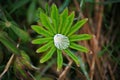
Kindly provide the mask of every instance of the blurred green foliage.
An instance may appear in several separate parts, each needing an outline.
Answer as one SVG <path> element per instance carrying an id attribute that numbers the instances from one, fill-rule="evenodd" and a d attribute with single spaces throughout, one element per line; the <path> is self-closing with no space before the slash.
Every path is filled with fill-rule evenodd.
<path id="1" fill-rule="evenodd" d="M 49 6 L 53 3 L 57 4 L 59 8 L 59 12 L 61 12 L 67 7 L 72 10 L 75 10 L 75 6 L 73 4 L 73 0 L 0 0 L 0 74 L 1 74 L 5 67 L 9 59 L 12 54 L 15 54 L 15 57 L 12 64 L 11 64 L 9 69 L 5 75 L 3 76 L 1 80 L 23 80 L 21 79 L 28 80 L 40 80 L 38 79 L 45 80 L 54 80 L 58 77 L 55 72 L 54 68 L 56 68 L 55 61 L 56 63 L 56 58 L 55 58 L 44 64 L 39 64 L 39 56 L 41 56 L 42 55 L 35 54 L 35 51 L 38 46 L 35 46 L 30 43 L 32 39 L 33 38 L 37 37 L 41 37 L 42 36 L 37 36 L 36 33 L 31 30 L 30 25 L 36 23 L 37 20 L 40 12 L 47 12 L 46 14 L 50 15 L 49 10 Z M 81 6 L 83 11 L 84 11 L 85 3 L 87 3 L 91 4 L 89 7 L 88 11 L 91 18 L 93 15 L 94 5 L 97 4 L 101 4 L 105 6 L 105 13 L 103 16 L 103 20 L 105 24 L 103 24 L 104 28 L 103 33 L 104 31 L 106 35 L 106 32 L 110 30 L 110 20 L 109 22 L 112 13 L 110 12 L 115 8 L 114 20 L 115 24 L 114 25 L 112 33 L 111 31 L 110 41 L 109 43 L 103 46 L 103 50 L 100 51 L 99 56 L 101 57 L 103 56 L 105 52 L 109 53 L 110 58 L 119 66 L 120 66 L 120 62 L 119 53 L 118 55 L 120 48 L 119 36 L 120 34 L 119 29 L 120 31 L 119 24 L 119 17 L 120 17 L 118 13 L 120 12 L 119 9 L 119 4 L 120 0 L 105 0 L 105 2 L 101 2 L 95 3 L 95 0 L 78 0 L 78 2 L 81 2 L 80 6 Z M 81 58 L 80 60 L 83 65 L 79 65 L 82 67 L 78 69 L 79 71 L 83 72 L 87 79 L 89 79 L 88 74 L 89 70 L 86 67 L 86 63 L 85 65 Z M 73 71 L 71 71 L 68 76 L 74 78 L 72 79 L 77 80 L 76 77 L 77 76 L 75 72 L 74 71 L 77 70 L 77 68 L 73 63 L 73 66 L 71 67 Z M 67 61 L 64 57 L 64 66 L 68 66 Z M 119 73 L 115 72 L 117 79 L 119 79 Z M 114 38 L 114 40 L 111 38 L 114 36 L 118 36 Z M 40 68 L 38 69 L 32 65 L 34 65 Z M 17 49 L 17 45 L 19 44 L 19 46 Z M 117 68 L 118 71 L 120 68 Z M 48 2 L 51 1 L 53 2 Z M 61 2 L 60 4 L 58 3 Z"/>

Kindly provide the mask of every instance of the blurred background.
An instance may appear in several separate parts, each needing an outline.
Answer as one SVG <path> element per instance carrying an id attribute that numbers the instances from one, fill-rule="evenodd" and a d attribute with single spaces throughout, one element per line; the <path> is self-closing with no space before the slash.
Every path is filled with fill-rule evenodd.
<path id="1" fill-rule="evenodd" d="M 120 24 L 120 0 L 0 0 L 0 80 L 119 80 L 120 78 Z M 45 11 L 49 16 L 50 12 L 50 7 L 53 3 L 57 5 L 58 8 L 60 13 L 67 7 L 69 10 L 69 14 L 73 11 L 75 11 L 75 21 L 80 20 L 84 18 L 88 18 L 88 22 L 85 24 L 83 28 L 79 30 L 79 33 L 87 33 L 92 35 L 93 37 L 91 40 L 87 41 L 80 41 L 79 43 L 87 47 L 90 51 L 88 54 L 84 54 L 80 52 L 74 53 L 79 56 L 80 56 L 81 66 L 77 67 L 74 63 L 70 64 L 70 63 L 64 56 L 64 60 L 63 69 L 59 72 L 56 71 L 56 58 L 55 54 L 54 57 L 47 62 L 43 64 L 39 63 L 40 56 L 43 54 L 36 54 L 35 50 L 40 46 L 31 44 L 31 40 L 36 37 L 37 37 L 37 34 L 31 29 L 31 25 L 34 24 L 38 24 L 37 21 L 39 18 L 39 14 L 41 11 Z"/>

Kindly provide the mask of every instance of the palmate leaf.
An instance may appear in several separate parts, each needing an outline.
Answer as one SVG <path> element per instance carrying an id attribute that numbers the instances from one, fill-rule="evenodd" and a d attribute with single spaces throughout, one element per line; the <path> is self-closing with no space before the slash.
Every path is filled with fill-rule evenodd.
<path id="1" fill-rule="evenodd" d="M 70 41 L 77 41 L 84 40 L 88 40 L 92 38 L 92 36 L 88 34 L 83 34 L 79 35 L 72 35 L 69 37 Z"/>
<path id="2" fill-rule="evenodd" d="M 51 19 L 52 19 L 55 31 L 57 34 L 58 27 L 57 27 L 59 23 L 59 13 L 56 5 L 54 3 L 51 8 Z"/>
<path id="3" fill-rule="evenodd" d="M 46 51 L 52 46 L 53 46 L 53 41 L 51 41 L 49 42 L 43 46 L 39 48 L 38 48 L 36 52 L 38 53 Z"/>
<path id="4" fill-rule="evenodd" d="M 31 28 L 39 34 L 40 34 L 47 37 L 50 36 L 54 35 L 50 32 L 45 30 L 45 29 L 38 25 L 32 25 Z"/>
<path id="5" fill-rule="evenodd" d="M 59 71 L 62 67 L 63 62 L 62 51 L 57 49 L 57 71 Z"/>
<path id="6" fill-rule="evenodd" d="M 71 43 L 70 46 L 70 48 L 75 49 L 82 52 L 86 52 L 87 54 L 88 50 L 87 48 L 82 46 L 75 43 Z"/>
<path id="7" fill-rule="evenodd" d="M 71 57 L 71 59 L 73 59 L 77 65 L 80 63 L 78 57 L 75 56 L 74 53 L 73 53 L 68 49 L 63 50 L 67 53 L 67 55 Z"/>
<path id="8" fill-rule="evenodd" d="M 60 24 L 58 29 L 58 33 L 62 33 L 61 32 L 64 27 L 65 26 L 68 14 L 68 9 L 66 8 L 60 15 Z"/>
<path id="9" fill-rule="evenodd" d="M 67 20 L 65 26 L 63 26 L 64 28 L 62 30 L 62 34 L 66 35 L 69 31 L 72 25 L 74 18 L 75 14 L 74 16 L 74 12 L 72 12 L 67 18 Z"/>
<path id="10" fill-rule="evenodd" d="M 79 21 L 72 27 L 71 28 L 69 32 L 68 36 L 70 36 L 83 26 L 87 21 L 89 19 L 86 18 L 84 19 L 83 19 Z"/>
<path id="11" fill-rule="evenodd" d="M 54 53 L 56 49 L 53 45 L 52 47 L 48 53 L 44 56 L 42 58 L 40 61 L 40 63 L 43 63 L 47 61 L 51 58 Z"/>
<path id="12" fill-rule="evenodd" d="M 52 37 L 48 37 L 50 38 L 39 38 L 32 41 L 33 44 L 43 44 L 50 41 L 51 39 L 52 41 Z"/>
<path id="13" fill-rule="evenodd" d="M 45 14 L 42 12 L 40 14 L 40 19 L 42 24 L 45 28 L 49 30 L 49 32 L 55 33 L 55 31 L 52 25 L 51 24 L 50 18 Z"/>

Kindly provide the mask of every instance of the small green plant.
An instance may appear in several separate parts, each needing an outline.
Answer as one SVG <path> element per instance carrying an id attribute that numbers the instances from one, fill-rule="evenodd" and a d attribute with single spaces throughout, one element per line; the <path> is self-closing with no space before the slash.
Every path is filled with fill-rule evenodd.
<path id="1" fill-rule="evenodd" d="M 43 45 L 35 51 L 38 53 L 46 52 L 45 53 L 45 55 L 40 59 L 40 63 L 43 63 L 49 60 L 56 51 L 57 53 L 57 70 L 60 70 L 62 68 L 63 60 L 62 52 L 65 52 L 78 66 L 80 63 L 78 57 L 76 57 L 74 53 L 70 50 L 73 49 L 83 52 L 87 53 L 88 51 L 88 49 L 82 46 L 77 44 L 76 42 L 82 40 L 89 40 L 91 37 L 92 36 L 88 34 L 84 34 L 78 35 L 80 34 L 75 34 L 77 30 L 81 28 L 87 21 L 88 19 L 86 18 L 77 22 L 76 24 L 73 24 L 74 18 L 74 12 L 73 12 L 69 15 L 68 16 L 68 11 L 67 7 L 60 15 L 56 6 L 57 5 L 52 5 L 51 10 L 50 16 L 47 16 L 45 13 L 41 12 L 40 13 L 40 21 L 41 25 L 32 25 L 32 29 L 42 36 L 43 37 L 40 37 L 32 41 L 33 44 L 38 44 L 42 45 L 41 44 Z"/>

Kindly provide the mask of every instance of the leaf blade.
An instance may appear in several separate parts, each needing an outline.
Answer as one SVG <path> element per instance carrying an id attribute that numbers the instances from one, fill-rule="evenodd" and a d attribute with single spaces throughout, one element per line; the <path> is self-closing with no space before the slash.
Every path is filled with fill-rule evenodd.
<path id="1" fill-rule="evenodd" d="M 45 45 L 41 47 L 36 50 L 37 53 L 43 52 L 47 50 L 52 46 L 53 46 L 52 42 L 53 44 L 53 41 L 48 42 L 46 45 Z"/>
<path id="2" fill-rule="evenodd" d="M 66 8 L 60 15 L 60 24 L 58 29 L 58 33 L 61 33 L 62 29 L 63 29 L 67 19 L 66 19 L 68 15 L 68 9 Z"/>
<path id="3" fill-rule="evenodd" d="M 75 43 L 71 43 L 70 46 L 70 48 L 83 52 L 87 53 L 89 50 L 85 47 L 82 46 Z"/>
<path id="4" fill-rule="evenodd" d="M 47 54 L 43 57 L 42 58 L 40 61 L 40 63 L 44 63 L 45 62 L 51 58 L 56 49 L 54 46 L 53 46 Z"/>
<path id="5" fill-rule="evenodd" d="M 92 35 L 88 34 L 82 34 L 80 35 L 71 35 L 69 39 L 71 40 L 69 41 L 79 41 L 84 40 L 88 40 L 92 38 Z"/>
<path id="6" fill-rule="evenodd" d="M 31 28 L 36 32 L 39 34 L 43 35 L 44 36 L 48 36 L 46 37 L 51 36 L 53 35 L 51 33 L 47 31 L 43 28 L 40 26 L 36 25 L 32 25 Z"/>
<path id="7" fill-rule="evenodd" d="M 65 49 L 67 50 L 63 50 L 67 53 L 68 57 L 69 55 L 71 59 L 73 59 L 76 64 L 79 65 L 79 61 L 78 57 L 73 54 L 69 49 Z"/>
<path id="8" fill-rule="evenodd" d="M 40 19 L 43 26 L 47 29 L 53 34 L 55 33 L 55 31 L 51 24 L 52 22 L 51 23 L 51 18 L 50 18 L 45 14 L 42 12 L 40 14 Z"/>
<path id="9" fill-rule="evenodd" d="M 15 54 L 19 54 L 20 52 L 18 48 L 17 49 L 15 44 L 10 37 L 7 36 L 5 32 L 0 32 L 1 33 L 0 36 L 0 42 L 5 46 L 12 52 Z"/>
<path id="10" fill-rule="evenodd" d="M 42 44 L 48 42 L 53 38 L 51 37 L 49 38 L 41 38 L 35 39 L 31 42 L 34 44 Z"/>
<path id="11" fill-rule="evenodd" d="M 59 71 L 62 67 L 63 62 L 62 51 L 57 49 L 57 71 Z"/>
<path id="12" fill-rule="evenodd" d="M 71 28 L 68 34 L 68 36 L 70 36 L 83 26 L 87 21 L 89 19 L 86 18 L 84 19 L 83 19 L 79 21 L 72 27 Z"/>
<path id="13" fill-rule="evenodd" d="M 74 12 L 72 12 L 67 18 L 67 20 L 65 26 L 62 31 L 62 34 L 67 35 L 67 34 L 69 31 L 72 25 L 74 18 L 75 14 L 74 16 Z"/>
<path id="14" fill-rule="evenodd" d="M 57 32 L 58 27 L 57 27 L 59 23 L 59 13 L 56 5 L 54 3 L 51 8 L 51 16 L 55 30 L 56 34 Z"/>

